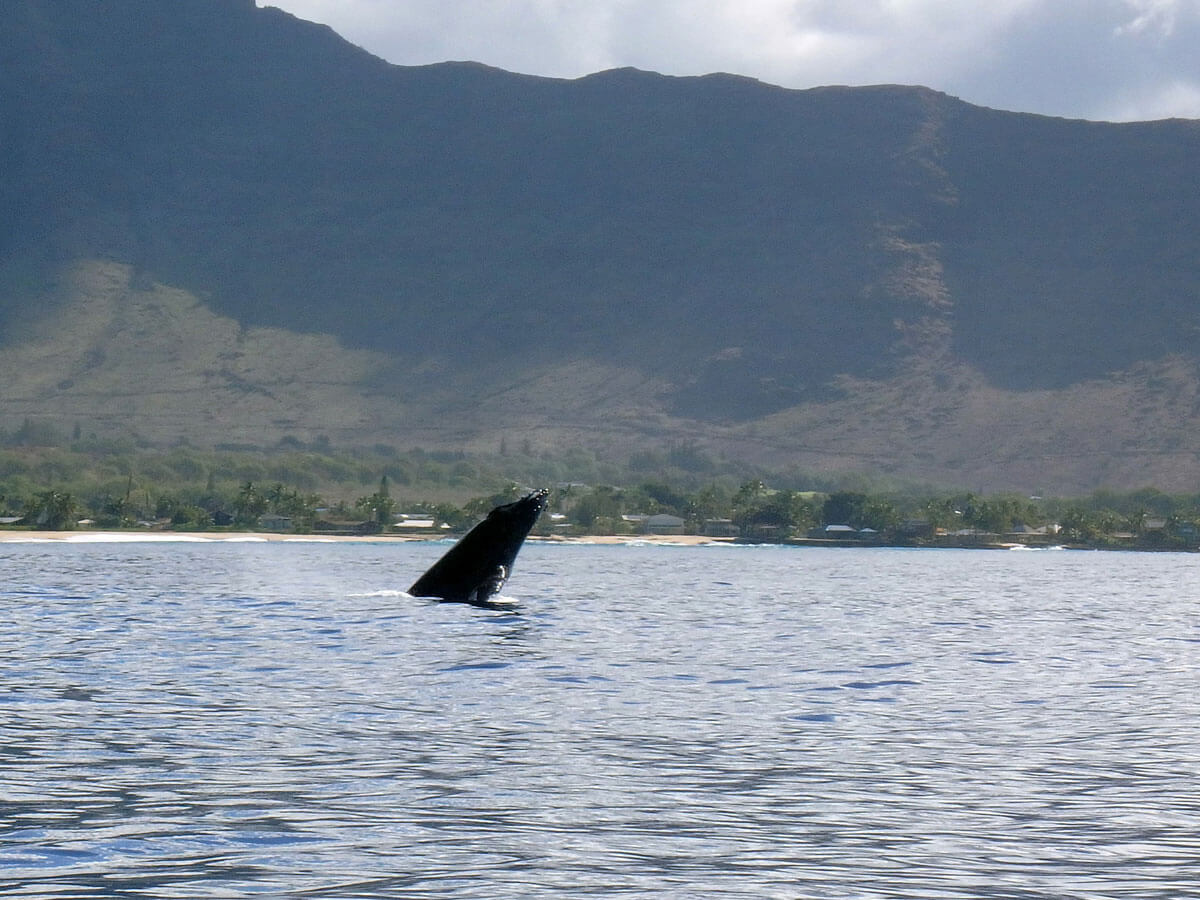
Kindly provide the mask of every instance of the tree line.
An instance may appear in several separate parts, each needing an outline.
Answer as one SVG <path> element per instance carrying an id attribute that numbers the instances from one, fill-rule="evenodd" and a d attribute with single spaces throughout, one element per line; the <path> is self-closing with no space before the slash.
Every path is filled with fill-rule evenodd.
<path id="1" fill-rule="evenodd" d="M 397 513 L 417 514 L 457 531 L 467 527 L 494 505 L 512 499 L 526 485 L 551 487 L 550 512 L 538 527 L 570 534 L 631 534 L 643 527 L 635 518 L 664 513 L 681 518 L 685 532 L 701 533 L 716 520 L 725 520 L 744 537 L 786 540 L 836 525 L 895 541 L 920 529 L 1005 535 L 1019 528 L 1054 528 L 1066 542 L 1100 543 L 1138 538 L 1173 546 L 1193 543 L 1200 523 L 1200 494 L 1169 494 L 1150 488 L 1127 492 L 1099 491 L 1081 498 L 1046 498 L 1009 493 L 989 494 L 874 483 L 865 478 L 851 485 L 800 472 L 766 472 L 727 460 L 715 460 L 686 444 L 659 452 L 640 450 L 620 465 L 575 447 L 555 456 L 505 448 L 493 457 L 385 446 L 334 451 L 324 440 L 307 444 L 291 438 L 272 448 L 153 448 L 130 438 L 99 440 L 78 434 L 55 445 L 30 422 L 14 432 L 0 433 L 0 517 L 17 527 L 72 528 L 82 522 L 97 528 L 155 527 L 188 530 L 261 527 L 264 515 L 286 519 L 288 529 L 303 532 L 328 528 L 389 530 Z"/>
<path id="2" fill-rule="evenodd" d="M 866 493 L 858 491 L 809 492 L 773 488 L 757 478 L 730 489 L 715 483 L 690 491 L 661 482 L 644 482 L 635 486 L 560 484 L 550 492 L 549 512 L 538 525 L 540 534 L 601 535 L 638 534 L 646 517 L 667 513 L 680 519 L 683 533 L 708 534 L 715 523 L 728 523 L 744 539 L 781 541 L 820 534 L 822 529 L 832 525 L 881 542 L 912 543 L 933 533 L 1001 536 L 1040 528 L 1068 543 L 1101 544 L 1134 540 L 1169 547 L 1194 547 L 1200 539 L 1200 499 L 1190 495 L 1169 495 L 1150 489 L 1126 493 L 1102 492 L 1075 499 L 1025 497 L 1009 494 L 984 496 L 966 492 L 935 495 Z M 281 526 L 266 523 L 268 515 L 286 523 L 286 530 L 307 533 L 338 529 L 364 533 L 389 532 L 400 512 L 426 517 L 442 529 L 462 532 L 494 506 L 513 500 L 526 489 L 512 482 L 494 493 L 473 497 L 462 503 L 397 500 L 385 474 L 375 490 L 350 500 L 326 501 L 320 494 L 274 483 L 241 482 L 234 490 L 193 493 L 141 489 L 131 476 L 123 493 L 85 497 L 54 487 L 18 499 L 0 493 L 0 507 L 13 525 L 51 530 L 143 527 L 195 531 L 214 529 L 241 530 Z"/>
<path id="3" fill-rule="evenodd" d="M 886 541 L 906 543 L 936 533 L 967 536 L 1004 535 L 1043 531 L 1067 542 L 1102 544 L 1133 540 L 1165 546 L 1195 546 L 1200 537 L 1200 495 L 1170 495 L 1149 487 L 1124 493 L 1104 490 L 1080 498 L 1047 498 L 1006 493 L 986 495 L 966 491 L 935 493 L 916 491 L 870 492 L 847 490 L 821 492 L 774 489 L 761 479 L 752 479 L 730 491 L 713 484 L 697 491 L 680 491 L 660 483 L 648 482 L 633 488 L 599 487 L 576 491 L 573 496 L 551 495 L 551 509 L 567 509 L 569 522 L 590 533 L 621 533 L 637 527 L 626 519 L 630 513 L 669 513 L 684 519 L 684 531 L 703 534 L 707 523 L 727 518 L 743 537 L 781 540 L 818 534 L 831 525 Z"/>

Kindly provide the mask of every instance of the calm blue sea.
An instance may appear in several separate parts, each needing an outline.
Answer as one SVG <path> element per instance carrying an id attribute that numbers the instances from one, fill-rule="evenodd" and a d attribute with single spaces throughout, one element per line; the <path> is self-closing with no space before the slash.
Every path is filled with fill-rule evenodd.
<path id="1" fill-rule="evenodd" d="M 446 548 L 435 543 L 0 543 L 0 896 L 74 898 L 722 897 L 727 898 L 1200 898 L 1200 556 L 1092 552 L 526 545 L 506 592 L 518 605 L 506 612 L 410 599 L 402 590 Z"/>

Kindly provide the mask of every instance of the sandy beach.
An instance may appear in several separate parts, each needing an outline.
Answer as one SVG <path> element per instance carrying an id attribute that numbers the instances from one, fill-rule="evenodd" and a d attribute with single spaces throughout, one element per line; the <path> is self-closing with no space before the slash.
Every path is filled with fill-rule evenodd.
<path id="1" fill-rule="evenodd" d="M 435 540 L 440 539 L 433 535 L 350 535 L 290 534 L 266 532 L 184 532 L 137 530 L 121 531 L 78 530 L 74 531 L 35 531 L 0 528 L 0 542 L 124 543 L 131 542 L 372 542 L 388 543 Z M 594 536 L 566 537 L 562 536 L 544 537 L 533 536 L 528 539 L 530 543 L 562 543 L 620 545 L 630 544 L 696 546 L 733 542 L 728 538 L 715 538 L 697 535 L 598 535 Z"/>

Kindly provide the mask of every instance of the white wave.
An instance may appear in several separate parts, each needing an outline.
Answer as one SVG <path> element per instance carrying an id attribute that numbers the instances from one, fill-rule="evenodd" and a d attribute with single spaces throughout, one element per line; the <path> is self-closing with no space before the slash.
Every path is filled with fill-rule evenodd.
<path id="1" fill-rule="evenodd" d="M 382 589 L 373 591 L 351 593 L 345 596 L 350 599 L 401 599 L 427 601 L 440 601 L 438 597 L 419 597 L 412 595 L 405 591 L 393 589 Z M 493 607 L 518 607 L 521 601 L 517 598 L 501 594 L 489 598 L 488 604 Z"/>
<path id="2" fill-rule="evenodd" d="M 21 543 L 74 543 L 79 544 L 102 543 L 266 543 L 268 539 L 260 536 L 248 535 L 225 535 L 203 536 L 192 534 L 164 532 L 75 532 L 53 537 L 19 538 L 4 537 L 6 542 Z"/>
<path id="3" fill-rule="evenodd" d="M 159 533 L 115 533 L 98 532 L 69 534 L 61 538 L 48 539 L 49 542 L 92 543 L 122 543 L 145 542 L 214 542 L 212 538 L 183 534 Z"/>

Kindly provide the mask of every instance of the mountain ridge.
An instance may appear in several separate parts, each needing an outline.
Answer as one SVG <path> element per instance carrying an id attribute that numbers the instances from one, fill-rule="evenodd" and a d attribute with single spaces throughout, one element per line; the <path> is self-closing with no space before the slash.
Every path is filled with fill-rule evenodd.
<path id="1" fill-rule="evenodd" d="M 0 144 L 0 199 L 13 213 L 0 232 L 0 360 L 12 357 L 51 299 L 76 304 L 56 289 L 84 268 L 119 265 L 130 285 L 185 291 L 214 319 L 290 336 L 273 351 L 308 358 L 302 337 L 326 335 L 333 356 L 373 360 L 333 398 L 314 379 L 304 415 L 278 414 L 301 432 L 368 439 L 372 429 L 454 449 L 494 444 L 497 433 L 518 422 L 535 443 L 589 442 L 619 453 L 632 441 L 699 441 L 725 452 L 837 468 L 858 461 L 903 475 L 998 485 L 1136 486 L 1139 470 L 1179 487 L 1200 474 L 1200 463 L 1173 456 L 1170 465 L 1124 426 L 1079 423 L 1068 406 L 1084 397 L 1113 422 L 1142 422 L 1187 445 L 1198 424 L 1183 384 L 1195 367 L 1200 275 L 1200 122 L 1106 124 L 986 110 L 924 87 L 786 89 L 727 74 L 678 79 L 624 68 L 568 81 L 519 75 L 468 63 L 394 67 L 341 40 L 329 29 L 238 0 L 62 2 L 18 0 L 0 40 L 16 89 L 0 106 L 10 139 Z M 1044 479 L 1013 450 L 988 453 L 988 436 L 1005 446 L 1090 446 L 1122 463 L 1046 462 Z M 1171 413 L 1146 417 L 1126 381 L 1163 382 L 1172 387 Z M 0 425 L 37 410 L 20 400 L 17 374 L 0 395 Z M 35 392 L 42 416 L 60 415 L 73 388 L 48 389 Z M 1000 437 L 977 406 L 987 398 L 1014 411 Z M 226 403 L 222 430 L 253 431 L 262 422 Z M 173 436 L 133 417 L 130 427 L 168 442 Z M 340 424 L 338 410 L 361 409 L 361 429 Z M 807 429 L 821 433 L 819 453 L 805 450 Z"/>

